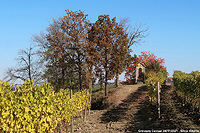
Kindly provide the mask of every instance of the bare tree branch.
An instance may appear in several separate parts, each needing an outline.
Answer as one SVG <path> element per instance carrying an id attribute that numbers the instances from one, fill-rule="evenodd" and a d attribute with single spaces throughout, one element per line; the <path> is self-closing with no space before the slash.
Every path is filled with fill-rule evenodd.
<path id="1" fill-rule="evenodd" d="M 129 18 L 124 18 L 120 20 L 120 25 L 122 25 L 122 28 L 123 26 L 125 32 L 128 34 L 129 40 L 129 44 L 128 48 L 129 48 L 133 45 L 140 45 L 146 41 L 143 41 L 143 39 L 147 37 L 149 34 L 147 33 L 149 29 L 147 26 L 147 28 L 143 27 L 146 25 L 141 23 L 138 25 L 136 22 L 135 27 L 133 27 L 129 24 L 130 20 Z"/>
<path id="2" fill-rule="evenodd" d="M 42 82 L 43 81 L 42 76 L 42 64 L 38 59 L 36 52 L 33 51 L 33 47 L 31 45 L 29 48 L 20 50 L 18 53 L 19 56 L 20 57 L 16 58 L 17 63 L 17 67 L 12 68 L 8 68 L 5 74 L 6 75 L 4 79 L 10 82 L 16 82 L 18 79 L 24 81 L 29 80 L 29 81 L 33 79 L 34 84 L 37 84 Z"/>

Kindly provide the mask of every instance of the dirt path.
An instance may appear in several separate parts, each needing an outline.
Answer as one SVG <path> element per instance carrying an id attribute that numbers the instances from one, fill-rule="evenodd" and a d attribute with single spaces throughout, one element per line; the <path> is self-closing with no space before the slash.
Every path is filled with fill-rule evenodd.
<path id="1" fill-rule="evenodd" d="M 130 127 L 129 126 L 133 124 L 131 123 L 130 123 L 135 116 L 136 118 L 137 113 L 140 108 L 140 104 L 142 99 L 145 99 L 147 93 L 146 88 L 144 85 L 140 84 L 141 85 L 131 85 L 123 86 L 111 95 L 112 100 L 113 98 L 113 103 L 115 107 L 109 110 L 93 110 L 91 111 L 91 115 L 87 117 L 87 121 L 77 126 L 80 127 L 76 129 L 75 132 L 80 132 L 84 133 L 89 132 L 94 133 L 99 132 L 97 133 L 106 132 L 124 132 L 128 131 Z"/>
<path id="2" fill-rule="evenodd" d="M 143 86 L 143 84 L 140 84 L 136 85 L 131 85 L 121 86 L 120 89 L 119 89 L 110 96 L 110 99 L 114 100 L 111 102 L 113 102 L 113 106 L 117 107 L 119 104 L 123 103 L 126 98 L 132 93 L 136 92 L 137 91 L 139 87 Z"/>
<path id="3" fill-rule="evenodd" d="M 181 101 L 174 90 L 172 86 L 163 86 L 161 93 L 161 119 L 157 120 L 157 110 L 156 105 L 151 103 L 148 98 L 147 89 L 145 85 L 131 85 L 129 86 L 124 86 L 119 89 L 111 95 L 115 107 L 108 110 L 92 110 L 90 115 L 87 118 L 87 122 L 80 122 L 80 125 L 77 125 L 78 128 L 75 128 L 75 132 L 88 133 L 106 133 L 110 132 L 114 133 L 123 132 L 138 132 L 139 129 L 146 130 L 161 130 L 159 131 L 167 130 L 179 132 L 182 130 L 189 131 L 189 129 L 200 131 L 200 113 L 192 111 L 186 107 L 182 107 Z"/>

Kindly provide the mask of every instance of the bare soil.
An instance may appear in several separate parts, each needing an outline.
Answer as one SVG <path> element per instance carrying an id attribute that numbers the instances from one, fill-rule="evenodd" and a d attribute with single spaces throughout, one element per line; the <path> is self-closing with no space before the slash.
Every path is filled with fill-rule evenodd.
<path id="1" fill-rule="evenodd" d="M 130 94 L 135 92 L 137 91 L 139 87 L 143 86 L 143 84 L 140 84 L 136 85 L 130 85 L 120 86 L 118 90 L 113 93 L 109 96 L 109 99 L 111 99 L 113 103 L 113 106 L 116 107 L 120 104 L 124 102 L 124 101 Z"/>

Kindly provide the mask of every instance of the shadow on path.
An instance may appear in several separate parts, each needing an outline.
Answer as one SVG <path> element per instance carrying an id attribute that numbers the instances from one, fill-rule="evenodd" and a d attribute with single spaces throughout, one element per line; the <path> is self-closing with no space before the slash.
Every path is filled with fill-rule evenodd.
<path id="1" fill-rule="evenodd" d="M 138 132 L 139 128 L 141 130 L 153 130 L 176 129 L 177 127 L 175 123 L 171 117 L 171 113 L 168 112 L 172 112 L 171 108 L 168 105 L 168 103 L 164 103 L 169 101 L 168 100 L 167 98 L 166 102 L 164 99 L 164 97 L 170 98 L 167 94 L 166 96 L 166 92 L 169 88 L 168 86 L 164 86 L 162 89 L 161 98 L 161 119 L 158 120 L 157 109 L 156 105 L 151 103 L 147 97 L 145 99 L 141 100 L 138 107 L 139 109 L 137 112 L 130 120 L 127 124 L 126 131 L 137 132 Z"/>
<path id="2" fill-rule="evenodd" d="M 127 112 L 130 108 L 130 105 L 138 101 L 143 94 L 147 89 L 146 90 L 146 86 L 142 86 L 140 87 L 139 87 L 137 91 L 132 93 L 124 100 L 123 99 L 123 103 L 120 104 L 116 107 L 110 110 L 109 109 L 106 113 L 105 112 L 101 118 L 101 120 L 103 123 L 116 122 L 122 121 L 128 117 Z"/>
<path id="3" fill-rule="evenodd" d="M 161 117 L 158 121 L 157 114 L 157 110 L 156 105 L 152 105 L 149 101 L 150 100 L 144 100 L 140 102 L 139 110 L 138 111 L 133 117 L 129 119 L 131 120 L 127 123 L 125 131 L 132 132 L 138 132 L 139 129 L 144 130 L 159 130 L 161 131 L 170 129 L 172 131 L 173 129 L 178 132 L 181 130 L 198 129 L 199 131 L 199 127 L 195 125 L 197 124 L 194 119 L 185 113 L 182 113 L 182 111 L 180 111 L 181 103 L 178 99 L 178 98 L 172 86 L 168 86 L 164 85 L 162 88 L 161 95 Z M 186 110 L 188 114 L 193 112 Z"/>
<path id="4" fill-rule="evenodd" d="M 140 86 L 136 92 L 132 93 L 118 106 L 103 114 L 102 118 L 101 116 L 101 121 L 104 123 L 116 122 L 120 122 L 125 123 L 125 127 L 116 127 L 119 128 L 123 128 L 125 132 L 138 132 L 139 129 L 144 130 L 149 130 L 156 129 L 154 130 L 172 129 L 176 129 L 177 127 L 177 123 L 174 119 L 172 115 L 175 115 L 173 110 L 168 106 L 170 106 L 168 102 L 171 98 L 168 93 L 167 93 L 170 88 L 171 87 L 165 86 L 162 88 L 161 99 L 161 118 L 159 121 L 157 118 L 157 110 L 156 105 L 154 105 L 149 101 L 147 93 L 147 87 L 145 86 Z M 169 101 L 172 102 L 174 101 Z"/>

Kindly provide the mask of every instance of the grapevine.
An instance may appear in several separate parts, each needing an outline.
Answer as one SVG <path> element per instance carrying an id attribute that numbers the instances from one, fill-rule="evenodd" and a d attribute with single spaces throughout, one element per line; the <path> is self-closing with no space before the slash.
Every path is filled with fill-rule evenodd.
<path id="1" fill-rule="evenodd" d="M 157 82 L 161 83 L 159 85 L 159 92 L 161 92 L 161 85 L 165 82 L 166 78 L 166 74 L 162 72 L 158 72 L 158 73 L 151 71 L 147 74 L 147 78 L 145 82 L 147 86 L 148 90 L 149 97 L 151 101 L 155 101 L 157 96 Z"/>
<path id="2" fill-rule="evenodd" d="M 13 86 L 9 84 L 11 83 L 0 81 L 0 130 L 8 132 L 52 132 L 56 128 L 58 123 L 61 122 L 65 124 L 69 124 L 72 117 L 76 116 L 79 112 L 84 110 L 86 103 L 89 103 L 89 94 L 86 96 L 86 90 L 79 92 L 74 93 L 72 99 L 70 99 L 70 91 L 66 89 L 62 89 L 56 94 L 51 85 L 45 82 L 43 85 L 33 85 L 33 81 L 31 82 L 26 82 L 20 86 L 17 86 L 13 92 Z M 89 104 L 87 105 L 89 108 Z"/>
<path id="3" fill-rule="evenodd" d="M 195 107 L 199 108 L 200 102 L 200 72 L 196 71 L 194 71 L 191 73 L 190 74 L 179 71 L 175 71 L 173 75 L 173 80 L 175 89 L 178 94 L 182 97 L 183 97 L 184 101 L 191 104 Z"/>

